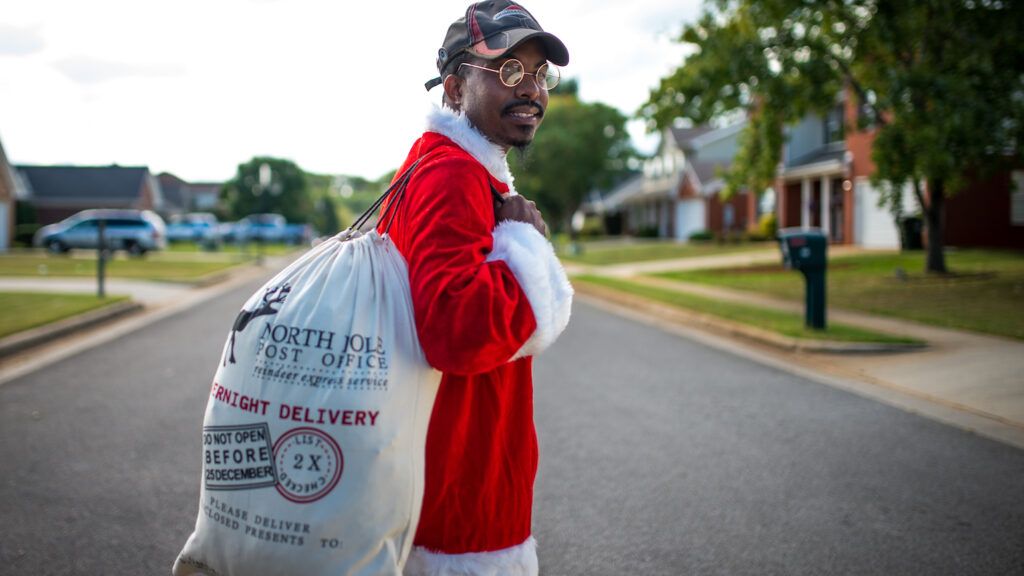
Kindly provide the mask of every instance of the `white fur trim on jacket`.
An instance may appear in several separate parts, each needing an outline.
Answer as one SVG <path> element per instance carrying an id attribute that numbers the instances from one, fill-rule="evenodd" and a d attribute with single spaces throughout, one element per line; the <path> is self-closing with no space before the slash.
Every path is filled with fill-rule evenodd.
<path id="1" fill-rule="evenodd" d="M 492 552 L 457 554 L 447 554 L 432 552 L 420 547 L 413 547 L 405 568 L 403 576 L 538 576 L 539 566 L 536 550 L 536 542 L 532 536 L 520 545 Z"/>
<path id="2" fill-rule="evenodd" d="M 565 328 L 569 320 L 573 295 L 573 289 L 560 262 L 554 253 L 552 245 L 531 224 L 507 220 L 499 223 L 493 233 L 493 250 L 487 257 L 487 261 L 502 260 L 507 264 L 525 293 L 533 311 L 537 325 L 536 330 L 512 359 L 536 355 L 550 346 Z"/>
<path id="3" fill-rule="evenodd" d="M 477 130 L 463 113 L 454 111 L 446 107 L 435 106 L 427 118 L 427 130 L 441 134 L 452 140 L 472 156 L 486 168 L 491 175 L 508 186 L 510 195 L 516 194 L 513 184 L 513 177 L 507 163 L 505 151 L 499 146 L 489 141 L 482 133 Z"/>

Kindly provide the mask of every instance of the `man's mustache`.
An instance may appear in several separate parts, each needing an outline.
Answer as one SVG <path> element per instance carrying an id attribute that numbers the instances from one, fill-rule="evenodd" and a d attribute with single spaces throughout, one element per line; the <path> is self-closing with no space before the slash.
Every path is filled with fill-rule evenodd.
<path id="1" fill-rule="evenodd" d="M 518 99 L 510 102 L 505 105 L 502 110 L 502 115 L 507 114 L 513 109 L 517 107 L 528 106 L 534 107 L 538 112 L 539 117 L 543 118 L 545 111 L 543 106 L 537 101 L 526 99 Z"/>

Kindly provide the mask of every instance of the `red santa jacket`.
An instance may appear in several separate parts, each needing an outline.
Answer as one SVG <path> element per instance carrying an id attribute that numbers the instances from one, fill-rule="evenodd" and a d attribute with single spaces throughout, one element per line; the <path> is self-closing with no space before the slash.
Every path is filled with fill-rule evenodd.
<path id="1" fill-rule="evenodd" d="M 437 108 L 428 120 L 428 131 L 414 144 L 399 174 L 419 160 L 388 232 L 407 262 L 416 326 L 428 362 L 443 373 L 427 436 L 425 493 L 420 523 L 405 574 L 537 574 L 537 559 L 531 532 L 532 497 L 539 455 L 533 418 L 532 357 L 552 343 L 568 322 L 573 291 L 548 241 L 529 224 L 508 221 L 495 225 L 492 187 L 502 194 L 515 194 L 504 153 L 475 130 L 463 116 Z"/>

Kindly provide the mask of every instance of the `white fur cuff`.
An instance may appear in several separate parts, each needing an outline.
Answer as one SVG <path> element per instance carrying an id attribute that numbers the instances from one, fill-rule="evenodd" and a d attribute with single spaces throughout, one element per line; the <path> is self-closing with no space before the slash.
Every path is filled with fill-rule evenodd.
<path id="1" fill-rule="evenodd" d="M 488 256 L 487 261 L 502 260 L 507 264 L 525 293 L 534 313 L 537 326 L 533 334 L 512 359 L 536 355 L 551 345 L 567 326 L 571 311 L 573 289 L 561 264 L 555 255 L 552 245 L 531 224 L 515 221 L 501 221 L 493 231 L 493 250 Z"/>
<path id="2" fill-rule="evenodd" d="M 420 547 L 413 547 L 404 571 L 404 576 L 538 576 L 539 566 L 536 550 L 536 542 L 532 536 L 520 545 L 491 552 L 456 554 L 447 554 L 432 552 Z"/>
<path id="3" fill-rule="evenodd" d="M 435 107 L 427 118 L 427 131 L 439 133 L 449 138 L 479 162 L 493 177 L 506 184 L 509 188 L 508 194 L 512 195 L 516 194 L 513 182 L 513 177 L 507 163 L 505 152 L 497 145 L 489 141 L 468 119 L 463 113 L 453 111 L 446 107 Z"/>

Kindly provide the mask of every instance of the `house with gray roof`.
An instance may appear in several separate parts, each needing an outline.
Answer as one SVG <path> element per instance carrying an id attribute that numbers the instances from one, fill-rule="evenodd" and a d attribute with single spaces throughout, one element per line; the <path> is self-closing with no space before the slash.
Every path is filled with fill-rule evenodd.
<path id="1" fill-rule="evenodd" d="M 116 208 L 147 209 L 159 212 L 163 210 L 164 202 L 160 184 L 147 167 L 101 166 L 35 166 L 21 165 L 16 168 L 24 179 L 30 191 L 30 201 L 37 211 L 39 223 L 43 225 L 59 221 L 82 210 L 93 208 Z"/>
<path id="2" fill-rule="evenodd" d="M 694 233 L 705 232 L 721 235 L 741 233 L 757 222 L 758 208 L 754 195 L 742 192 L 727 199 L 721 195 L 724 185 L 723 173 L 730 168 L 737 149 L 737 138 L 746 122 L 740 122 L 720 129 L 707 125 L 686 128 L 674 127 L 663 131 L 658 151 L 653 157 L 645 161 L 642 174 L 624 182 L 610 192 L 603 202 L 603 209 L 608 213 L 621 214 L 623 231 L 629 234 L 661 237 L 685 241 Z"/>
<path id="3" fill-rule="evenodd" d="M 8 250 L 13 244 L 16 222 L 16 204 L 19 199 L 23 199 L 26 195 L 23 183 L 14 169 L 9 163 L 3 147 L 0 142 L 0 252 Z"/>
<path id="4" fill-rule="evenodd" d="M 871 248 L 900 249 L 903 240 L 911 244 L 922 240 L 920 232 L 911 227 L 901 232 L 900 218 L 917 216 L 920 210 L 909 183 L 904 186 L 902 200 L 897 207 L 879 205 L 884 191 L 873 180 L 876 170 L 872 156 L 875 131 L 868 117 L 866 129 L 859 128 L 862 110 L 849 90 L 838 95 L 831 109 L 824 114 L 810 113 L 787 129 L 781 164 L 775 186 L 779 227 L 810 227 L 822 229 L 832 244 L 851 244 Z M 1002 170 L 984 178 L 975 177 L 968 180 L 960 192 L 947 199 L 944 221 L 944 241 L 948 246 L 973 247 L 1024 248 L 1024 165 L 1014 169 Z M 922 183 L 926 197 L 927 187 Z"/>
<path id="5" fill-rule="evenodd" d="M 223 183 L 211 182 L 188 182 L 167 171 L 157 175 L 164 197 L 166 216 L 187 212 L 212 212 L 218 208 L 220 201 L 220 190 Z"/>
<path id="6" fill-rule="evenodd" d="M 190 211 L 190 196 L 187 182 L 176 176 L 166 172 L 158 174 L 157 179 L 160 185 L 164 203 L 163 205 L 162 214 L 165 218 L 170 216 L 184 213 Z"/>

